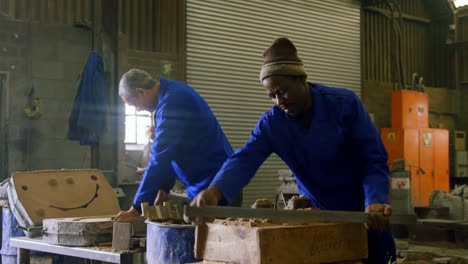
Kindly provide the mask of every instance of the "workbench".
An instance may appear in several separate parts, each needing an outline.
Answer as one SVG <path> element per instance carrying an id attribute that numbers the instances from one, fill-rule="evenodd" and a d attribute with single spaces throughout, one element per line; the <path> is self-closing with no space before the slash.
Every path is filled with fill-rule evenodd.
<path id="1" fill-rule="evenodd" d="M 18 264 L 30 264 L 30 250 L 56 254 L 65 256 L 76 257 L 107 262 L 114 263 L 122 263 L 129 264 L 133 263 L 134 255 L 141 254 L 145 254 L 145 252 L 142 248 L 129 251 L 113 252 L 111 247 L 71 247 L 55 245 L 45 243 L 41 237 L 37 238 L 19 237 L 10 238 L 10 246 L 18 248 Z M 140 259 L 144 259 L 142 255 Z"/>

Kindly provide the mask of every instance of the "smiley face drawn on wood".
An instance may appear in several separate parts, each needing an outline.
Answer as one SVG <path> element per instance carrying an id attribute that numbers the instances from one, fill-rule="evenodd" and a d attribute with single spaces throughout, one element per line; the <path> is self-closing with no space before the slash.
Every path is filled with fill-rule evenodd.
<path id="1" fill-rule="evenodd" d="M 112 188 L 102 173 L 98 170 L 58 170 L 56 171 L 39 171 L 15 173 L 13 177 L 16 194 L 21 205 L 34 223 L 41 224 L 44 218 L 57 218 L 83 216 L 111 215 L 120 211 L 117 198 Z"/>

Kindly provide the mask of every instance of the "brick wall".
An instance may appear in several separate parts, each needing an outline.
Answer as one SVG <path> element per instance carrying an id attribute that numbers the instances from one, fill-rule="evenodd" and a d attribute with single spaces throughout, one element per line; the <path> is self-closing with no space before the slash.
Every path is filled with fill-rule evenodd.
<path id="1" fill-rule="evenodd" d="M 19 112 L 16 105 L 21 104 L 25 105 L 26 101 L 16 95 L 25 89 L 20 89 L 25 85 L 29 78 L 28 74 L 30 71 L 29 62 L 28 45 L 29 45 L 27 36 L 28 28 L 26 24 L 4 21 L 0 21 L 0 28 L 3 28 L 0 32 L 0 71 L 9 74 L 9 84 L 1 93 L 2 98 L 1 110 L 5 115 L 8 110 L 9 116 L 4 118 L 10 120 L 9 125 L 5 130 L 7 143 L 1 147 L 8 149 L 7 158 L 9 168 L 23 168 L 28 157 L 25 152 L 26 148 L 25 141 L 25 129 L 21 129 L 27 125 L 24 119 L 19 118 Z M 8 174 L 13 170 L 10 169 L 5 172 Z M 4 91 L 8 88 L 8 94 Z M 8 176 L 2 175 L 3 178 Z"/>
<path id="2" fill-rule="evenodd" d="M 81 147 L 78 142 L 67 140 L 68 123 L 71 107 L 77 91 L 77 83 L 91 50 L 91 32 L 71 26 L 36 24 L 14 21 L 0 21 L 0 71 L 9 73 L 10 80 L 9 91 L 9 98 L 3 98 L 9 104 L 9 120 L 7 129 L 8 159 L 9 173 L 22 170 L 73 168 L 88 168 L 90 164 L 90 153 L 88 146 Z M 34 85 L 35 95 L 42 99 L 43 115 L 37 119 L 28 119 L 23 111 L 28 101 L 28 93 Z M 114 143 L 109 134 L 102 137 L 104 156 L 106 147 Z M 111 160 L 104 157 L 100 160 Z"/>

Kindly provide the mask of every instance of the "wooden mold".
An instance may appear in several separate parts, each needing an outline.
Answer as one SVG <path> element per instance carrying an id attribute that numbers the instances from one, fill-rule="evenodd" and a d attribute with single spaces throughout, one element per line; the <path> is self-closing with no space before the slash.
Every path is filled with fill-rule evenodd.
<path id="1" fill-rule="evenodd" d="M 367 231 L 363 224 L 344 224 L 326 223 L 296 224 L 248 223 L 240 221 L 217 221 L 219 222 L 205 224 L 205 234 L 196 233 L 200 236 L 206 237 L 206 239 L 196 239 L 196 248 L 201 250 L 198 257 L 211 261 L 218 261 L 226 263 L 257 263 L 261 264 L 298 263 L 327 263 L 343 261 L 349 261 L 367 258 Z"/>

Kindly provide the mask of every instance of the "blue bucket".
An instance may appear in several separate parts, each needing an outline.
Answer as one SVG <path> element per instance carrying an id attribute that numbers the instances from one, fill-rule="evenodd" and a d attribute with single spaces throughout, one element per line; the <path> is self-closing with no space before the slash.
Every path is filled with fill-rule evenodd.
<path id="1" fill-rule="evenodd" d="M 1 259 L 1 263 L 4 264 L 17 264 L 17 255 L 3 255 L 2 253 Z"/>
<path id="2" fill-rule="evenodd" d="M 18 223 L 10 208 L 8 207 L 2 207 L 2 238 L 1 253 L 2 257 L 8 258 L 12 256 L 16 259 L 17 251 L 17 247 L 10 247 L 10 238 L 13 237 L 25 236 L 24 232 L 18 227 Z"/>
<path id="3" fill-rule="evenodd" d="M 164 224 L 148 221 L 146 221 L 147 225 L 147 235 L 146 256 L 148 264 L 180 264 L 201 261 L 201 260 L 195 258 L 194 254 L 195 234 L 195 226 L 191 225 Z"/>

